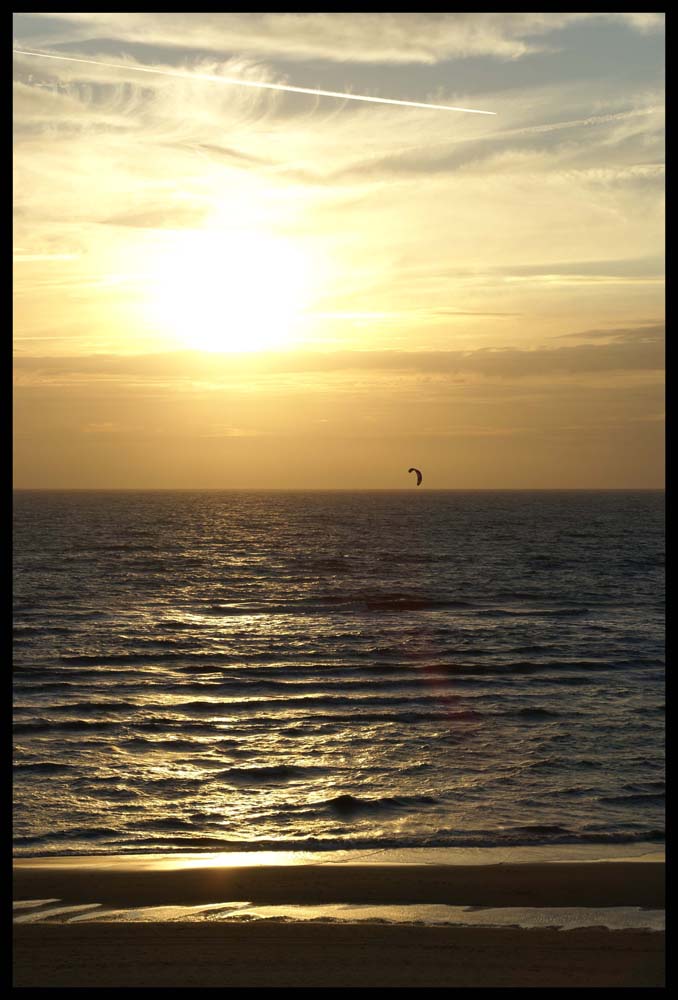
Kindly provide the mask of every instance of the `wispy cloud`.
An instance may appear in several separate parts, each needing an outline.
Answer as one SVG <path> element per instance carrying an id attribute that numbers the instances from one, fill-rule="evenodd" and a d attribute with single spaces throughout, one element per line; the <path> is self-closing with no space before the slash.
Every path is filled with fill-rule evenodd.
<path id="1" fill-rule="evenodd" d="M 88 376 L 95 378 L 175 379 L 190 382 L 198 381 L 220 383 L 254 375 L 281 375 L 312 372 L 327 373 L 359 371 L 363 372 L 422 373 L 450 376 L 476 376 L 511 379 L 606 372 L 658 372 L 664 368 L 664 324 L 655 323 L 632 328 L 584 331 L 567 335 L 587 342 L 569 346 L 526 349 L 516 348 L 481 348 L 463 351 L 432 351 L 380 350 L 311 352 L 301 351 L 258 354 L 215 355 L 189 351 L 123 357 L 100 355 L 60 357 L 20 357 L 16 359 L 17 371 L 38 374 L 41 379 Z M 603 339 L 611 342 L 595 343 Z"/>
<path id="2" fill-rule="evenodd" d="M 38 14 L 22 15 L 17 29 L 19 39 L 35 39 L 34 46 L 54 39 L 61 45 L 100 39 L 138 45 L 175 48 L 183 53 L 191 49 L 204 53 L 236 53 L 300 60 L 320 59 L 341 62 L 395 64 L 432 64 L 453 58 L 490 57 L 503 60 L 517 60 L 549 48 L 560 30 L 579 23 L 602 21 L 621 24 L 640 33 L 661 31 L 665 20 L 662 13 L 311 13 L 278 14 L 260 13 L 165 13 L 160 17 L 150 13 L 103 13 Z M 40 19 L 49 30 L 41 31 Z"/>
<path id="3" fill-rule="evenodd" d="M 648 321 L 644 324 L 630 327 L 593 329 L 584 331 L 561 334 L 558 339 L 566 339 L 591 340 L 596 341 L 601 339 L 626 342 L 641 342 L 659 344 L 665 344 L 665 324 Z"/>
<path id="4" fill-rule="evenodd" d="M 590 136 L 586 158 L 591 162 L 594 158 L 594 152 L 602 144 L 628 142 L 629 132 L 637 134 L 647 156 L 649 143 L 654 139 L 656 155 L 660 156 L 663 148 L 664 108 L 656 100 L 656 95 L 651 95 L 648 105 L 614 113 L 507 128 L 494 129 L 483 135 L 449 136 L 442 140 L 402 147 L 386 155 L 363 158 L 338 169 L 331 175 L 331 179 L 370 177 L 377 175 L 451 173 L 467 167 L 476 172 L 488 166 L 495 169 L 501 164 L 510 167 L 510 158 L 523 152 L 542 153 L 541 165 L 548 168 L 543 156 L 544 151 L 552 153 L 553 166 L 558 168 L 560 157 L 571 164 L 581 160 L 583 149 L 566 133 L 577 130 L 583 138 L 589 129 L 600 129 L 599 136 Z M 633 163 L 601 168 L 598 161 L 594 169 L 599 180 L 646 179 L 663 180 L 663 163 Z M 503 107 L 502 117 L 512 112 Z"/>
<path id="5" fill-rule="evenodd" d="M 629 260 L 655 257 L 662 237 L 662 111 L 657 92 L 597 94 L 598 114 L 580 114 L 590 98 L 584 83 L 490 95 L 505 125 L 496 130 L 494 118 L 456 115 L 454 132 L 442 140 L 426 115 L 415 108 L 381 105 L 377 119 L 372 106 L 354 102 L 348 115 L 339 101 L 293 108 L 283 104 L 280 92 L 253 87 L 217 88 L 191 77 L 139 74 L 129 58 L 117 68 L 34 59 L 50 71 L 39 74 L 31 62 L 17 62 L 15 167 L 16 240 L 37 254 L 80 253 L 86 265 L 80 273 L 83 294 L 103 288 L 104 275 L 122 275 L 129 288 L 143 284 L 144 269 L 154 253 L 154 238 L 173 230 L 215 227 L 224 232 L 264 227 L 308 247 L 309 256 L 326 258 L 342 296 L 323 291 L 311 310 L 317 316 L 335 314 L 330 338 L 350 334 L 359 318 L 340 331 L 341 314 L 399 316 L 411 337 L 414 323 L 438 317 L 526 317 L 521 329 L 535 337 L 541 304 L 505 298 L 509 280 L 552 298 L 556 280 L 563 286 L 630 281 L 661 282 L 659 271 L 580 268 L 579 261 L 610 261 L 620 246 L 628 247 Z M 237 60 L 208 65 L 213 76 L 243 76 L 255 83 L 277 82 L 273 68 Z M 92 320 L 71 314 L 70 327 L 77 338 Z M 445 346 L 443 328 L 427 338 L 427 346 Z M 556 105 L 563 116 L 559 122 L 543 121 Z M 518 322 L 501 331 L 503 338 L 519 335 Z M 62 279 L 72 289 L 79 276 L 75 269 Z"/>
<path id="6" fill-rule="evenodd" d="M 402 465 L 401 440 L 414 437 L 428 467 L 448 467 L 450 485 L 509 484 L 559 484 L 657 483 L 660 469 L 663 378 L 664 103 L 660 13 L 384 14 L 116 13 L 16 14 L 15 47 L 61 58 L 15 55 L 14 135 L 16 400 L 20 482 L 72 463 L 61 481 L 81 482 L 83 469 L 117 470 L 108 482 L 176 485 L 214 482 L 228 469 L 243 482 L 271 485 L 301 453 L 321 485 L 335 485 L 360 452 L 376 477 Z M 244 347 L 248 300 L 268 306 L 266 330 L 274 328 L 282 273 L 303 279 L 306 292 L 294 308 L 288 350 L 268 355 L 184 352 L 206 330 Z M 491 110 L 498 115 L 448 114 L 419 104 Z M 172 302 L 186 318 L 182 336 L 174 336 Z M 243 246 L 250 246 L 250 273 L 242 274 Z M 361 95 L 417 105 L 358 100 Z"/>
<path id="7" fill-rule="evenodd" d="M 191 72 L 165 69 L 140 65 L 118 64 L 109 62 L 21 49 L 14 49 L 14 54 L 32 58 L 47 59 L 97 66 L 111 70 L 125 70 L 184 79 L 198 80 L 219 85 L 250 87 L 281 92 L 309 95 L 315 97 L 332 98 L 378 104 L 431 110 L 461 112 L 494 116 L 497 112 L 446 105 L 356 94 L 347 92 L 339 92 L 315 88 L 307 88 L 284 84 L 271 83 L 228 77 L 196 71 Z"/>

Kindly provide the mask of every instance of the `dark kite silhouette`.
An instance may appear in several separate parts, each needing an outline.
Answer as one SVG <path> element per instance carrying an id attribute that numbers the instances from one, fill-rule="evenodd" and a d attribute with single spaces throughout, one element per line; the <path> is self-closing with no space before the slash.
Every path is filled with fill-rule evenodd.
<path id="1" fill-rule="evenodd" d="M 408 470 L 409 473 L 415 472 L 417 477 L 417 487 L 421 484 L 423 477 L 421 471 L 418 469 L 413 467 Z"/>

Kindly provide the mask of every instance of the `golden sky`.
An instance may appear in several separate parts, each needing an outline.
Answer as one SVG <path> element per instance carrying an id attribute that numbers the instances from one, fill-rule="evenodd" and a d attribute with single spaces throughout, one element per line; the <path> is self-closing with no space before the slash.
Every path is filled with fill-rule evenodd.
<path id="1" fill-rule="evenodd" d="M 14 103 L 15 485 L 38 488 L 412 488 L 407 468 L 419 466 L 429 488 L 618 488 L 663 486 L 664 27 L 662 14 L 482 13 L 469 14 L 29 13 L 14 16 Z M 268 88 L 272 85 L 492 111 L 490 115 L 376 103 Z"/>

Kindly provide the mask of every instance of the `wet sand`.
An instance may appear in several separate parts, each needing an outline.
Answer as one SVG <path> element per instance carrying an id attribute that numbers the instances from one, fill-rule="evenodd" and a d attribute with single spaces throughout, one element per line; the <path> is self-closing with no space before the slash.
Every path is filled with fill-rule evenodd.
<path id="1" fill-rule="evenodd" d="M 619 987 L 663 985 L 664 933 L 635 930 L 611 931 L 594 927 L 570 931 L 401 924 L 257 921 L 248 923 L 226 921 L 135 923 L 96 921 L 91 923 L 31 923 L 14 926 L 14 985 L 36 987 L 123 986 L 404 987 L 504 986 Z M 463 906 L 628 906 L 662 908 L 664 897 L 664 867 L 661 862 L 629 861 L 455 865 L 313 864 L 234 867 L 181 867 L 165 870 L 118 860 L 118 864 L 79 866 L 75 858 L 70 865 L 18 863 L 14 873 L 14 900 L 57 898 L 67 903 L 98 903 L 115 906 L 190 905 L 241 900 L 262 904 L 356 903 L 375 904 L 444 903 Z"/>
<path id="2" fill-rule="evenodd" d="M 181 868 L 171 870 L 127 868 L 123 863 L 112 868 L 44 867 L 16 866 L 14 873 L 14 900 L 53 898 L 75 903 L 97 903 L 122 906 L 186 905 L 244 899 L 258 904 L 295 903 L 442 903 L 467 906 L 620 906 L 663 907 L 664 899 L 664 865 L 659 862 L 609 862 L 581 864 L 569 862 L 486 865 L 319 865 Z"/>

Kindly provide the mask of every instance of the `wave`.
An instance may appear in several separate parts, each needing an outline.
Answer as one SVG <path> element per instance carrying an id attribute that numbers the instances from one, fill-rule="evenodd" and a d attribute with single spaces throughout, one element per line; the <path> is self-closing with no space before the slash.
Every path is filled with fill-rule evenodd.
<path id="1" fill-rule="evenodd" d="M 650 789 L 661 791 L 665 791 L 665 781 L 661 780 L 652 780 L 650 781 L 643 782 L 641 786 L 632 783 L 623 785 L 623 789 L 628 792 L 639 793 L 637 792 L 643 793 Z"/>
<path id="2" fill-rule="evenodd" d="M 202 777 L 197 776 L 195 777 L 186 776 L 182 777 L 174 776 L 150 779 L 145 781 L 143 787 L 147 789 L 159 791 L 168 791 L 172 793 L 181 792 L 179 791 L 193 793 L 205 783 Z"/>
<path id="3" fill-rule="evenodd" d="M 374 799 L 356 796 L 346 793 L 316 804 L 322 808 L 326 808 L 342 816 L 351 816 L 359 812 L 402 811 L 429 805 L 438 805 L 440 801 L 431 796 L 388 796 Z"/>
<path id="4" fill-rule="evenodd" d="M 126 653 L 110 654 L 89 653 L 85 654 L 59 654 L 59 660 L 64 663 L 72 663 L 78 665 L 116 666 L 120 664 L 125 665 L 180 661 L 231 661 L 233 658 L 232 654 L 215 651 L 185 651 L 177 652 L 166 650 L 145 653 L 132 650 Z"/>
<path id="5" fill-rule="evenodd" d="M 146 823 L 152 830 L 167 830 L 174 835 L 166 841 L 153 836 L 144 839 L 141 824 L 134 830 L 134 838 L 102 828 L 86 828 L 41 836 L 16 837 L 17 854 L 24 857 L 54 855 L 75 857 L 95 853 L 144 854 L 212 851 L 257 853 L 261 851 L 272 852 L 301 851 L 314 853 L 365 850 L 376 854 L 392 850 L 454 848 L 531 847 L 567 845 L 585 845 L 664 844 L 664 830 L 652 827 L 634 832 L 599 831 L 593 832 L 579 831 L 557 826 L 512 827 L 499 831 L 495 829 L 477 829 L 465 831 L 442 830 L 428 838 L 395 837 L 347 835 L 270 838 L 251 840 L 204 835 L 196 832 L 188 821 L 174 822 L 170 817 Z M 115 835 L 115 841 L 97 852 L 88 845 L 82 848 L 61 846 L 61 841 L 96 841 Z M 58 840 L 59 844 L 51 849 L 50 840 Z"/>
<path id="6" fill-rule="evenodd" d="M 87 841 L 107 839 L 115 840 L 120 839 L 120 831 L 110 827 L 94 826 L 84 826 L 51 831 L 46 834 L 28 835 L 19 835 L 15 837 L 15 842 L 18 846 L 44 843 L 82 840 Z"/>
<path id="7" fill-rule="evenodd" d="M 590 608 L 585 606 L 575 607 L 567 607 L 555 609 L 551 608 L 511 609 L 499 606 L 492 608 L 485 608 L 479 609 L 475 612 L 478 617 L 521 618 L 567 618 L 590 613 Z"/>
<path id="8" fill-rule="evenodd" d="M 28 771 L 34 774 L 60 774 L 75 770 L 75 765 L 71 764 L 46 761 L 44 762 L 19 762 L 14 764 L 14 770 L 19 771 Z"/>
<path id="9" fill-rule="evenodd" d="M 66 713 L 84 718 L 88 716 L 100 713 L 104 715 L 109 712 L 132 711 L 149 708 L 148 704 L 141 704 L 124 700 L 93 701 L 84 702 L 74 701 L 66 703 L 55 703 L 47 705 L 41 705 L 42 709 L 51 713 Z M 14 712 L 32 712 L 31 706 L 15 704 Z"/>
<path id="10" fill-rule="evenodd" d="M 605 764 L 602 760 L 596 760 L 588 758 L 564 757 L 552 757 L 547 759 L 531 762 L 523 765 L 524 769 L 532 771 L 571 770 L 575 772 L 578 770 L 596 770 L 604 768 Z"/>
<path id="11" fill-rule="evenodd" d="M 35 733 L 55 731 L 101 731 L 119 729 L 121 722 L 102 720 L 69 720 L 53 721 L 40 718 L 29 721 L 13 723 L 13 729 L 15 733 Z"/>
<path id="12" fill-rule="evenodd" d="M 174 816 L 165 816 L 135 821 L 130 824 L 135 832 L 138 830 L 167 830 L 171 831 L 178 830 L 195 831 L 195 824 L 189 820 Z"/>
<path id="13" fill-rule="evenodd" d="M 331 655 L 320 650 L 248 650 L 244 648 L 240 653 L 215 650 L 176 650 L 164 649 L 147 652 L 101 653 L 59 654 L 59 662 L 74 667 L 91 667 L 90 671 L 69 669 L 69 677 L 88 677 L 113 676 L 106 668 L 120 668 L 127 675 L 130 668 L 150 666 L 160 668 L 169 665 L 183 673 L 202 673 L 211 667 L 213 672 L 225 669 L 269 670 L 274 671 L 281 669 L 301 671 L 334 669 L 341 673 L 375 670 L 411 671 L 416 669 L 409 661 L 428 661 L 427 667 L 449 673 L 534 673 L 548 671 L 580 671 L 587 672 L 664 667 L 664 660 L 650 657 L 592 659 L 564 658 L 533 659 L 491 658 L 486 646 L 456 651 L 448 660 L 428 648 L 410 648 L 402 638 L 397 644 L 361 646 L 357 644 L 343 651 L 333 648 Z M 53 680 L 58 672 L 57 664 L 43 665 L 17 664 L 18 673 L 28 678 L 44 677 Z M 483 657 L 483 663 L 464 659 L 473 655 Z M 335 665 L 338 656 L 348 657 L 338 669 Z"/>
<path id="14" fill-rule="evenodd" d="M 608 804 L 625 805 L 663 804 L 665 800 L 665 792 L 655 792 L 653 793 L 633 793 L 624 795 L 610 796 L 601 796 L 598 801 Z"/>
<path id="15" fill-rule="evenodd" d="M 42 706 L 43 712 L 55 714 L 14 721 L 14 732 L 20 733 L 79 730 L 92 731 L 128 727 L 136 734 L 160 730 L 173 731 L 183 727 L 187 732 L 210 731 L 229 721 L 253 724 L 260 730 L 268 724 L 277 725 L 308 720 L 314 723 L 348 723 L 352 727 L 370 722 L 390 722 L 413 723 L 429 720 L 465 721 L 480 722 L 491 719 L 519 719 L 525 722 L 537 722 L 584 715 L 581 711 L 570 708 L 565 712 L 541 705 L 519 707 L 511 704 L 501 709 L 481 706 L 492 694 L 468 699 L 434 685 L 409 696 L 399 694 L 355 697 L 350 695 L 309 695 L 297 698 L 283 697 L 270 699 L 254 698 L 242 700 L 208 700 L 177 702 L 170 705 L 160 703 L 112 702 L 48 706 Z M 109 714 L 122 716 L 118 718 L 100 718 Z M 27 714 L 28 707 L 16 709 Z M 60 718 L 65 713 L 76 717 Z"/>
<path id="16" fill-rule="evenodd" d="M 492 714 L 505 715 L 513 715 L 530 720 L 538 720 L 550 718 L 559 718 L 563 717 L 565 713 L 560 712 L 539 706 L 534 707 L 527 707 L 512 711 L 499 712 Z M 581 713 L 571 710 L 567 714 L 567 718 Z"/>
<path id="17" fill-rule="evenodd" d="M 127 729 L 131 726 L 136 733 L 155 732 L 173 732 L 177 730 L 188 733 L 213 735 L 221 732 L 220 725 L 233 721 L 243 724 L 253 721 L 235 706 L 215 704 L 211 706 L 217 717 L 212 720 L 199 721 L 184 717 L 166 717 L 114 720 L 82 719 L 53 720 L 42 718 L 13 723 L 14 733 L 66 732 L 73 731 L 90 732 Z M 307 719 L 315 725 L 321 724 L 338 725 L 350 724 L 357 726 L 367 723 L 396 723 L 413 724 L 428 721 L 480 721 L 481 715 L 474 710 L 460 711 L 439 710 L 389 711 L 385 706 L 383 711 L 362 711 L 352 713 L 311 711 L 307 715 L 292 711 L 283 705 L 279 714 L 263 716 L 256 712 L 255 720 L 259 730 L 287 723 L 294 724 Z M 233 720 L 229 716 L 229 712 L 233 713 Z"/>
<path id="18" fill-rule="evenodd" d="M 196 742 L 193 740 L 178 738 L 163 738 L 161 735 L 159 738 L 145 737 L 136 734 L 133 736 L 127 736 L 124 745 L 125 749 L 129 751 L 139 751 L 141 752 L 162 750 L 172 752 L 180 752 L 195 753 L 196 749 Z"/>
<path id="19" fill-rule="evenodd" d="M 344 593 L 317 594 L 312 597 L 301 597 L 291 602 L 278 603 L 274 601 L 234 604 L 209 603 L 198 605 L 195 610 L 212 616 L 233 617 L 249 617 L 255 615 L 280 616 L 308 615 L 369 613 L 380 612 L 387 613 L 448 610 L 453 611 L 471 611 L 475 607 L 472 602 L 456 599 L 436 598 L 424 595 L 400 593 L 379 593 L 348 592 Z"/>
<path id="20" fill-rule="evenodd" d="M 244 785 L 276 784 L 300 779 L 315 774 L 327 774 L 330 769 L 320 766 L 282 765 L 266 766 L 233 767 L 215 773 L 212 778 L 224 780 L 229 784 Z"/>

